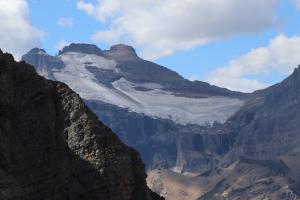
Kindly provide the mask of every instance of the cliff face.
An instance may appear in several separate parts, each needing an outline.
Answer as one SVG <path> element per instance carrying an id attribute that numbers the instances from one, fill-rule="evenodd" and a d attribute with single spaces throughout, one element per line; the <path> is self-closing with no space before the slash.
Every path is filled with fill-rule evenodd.
<path id="1" fill-rule="evenodd" d="M 298 66 L 289 77 L 280 83 L 264 90 L 259 91 L 253 94 L 254 97 L 232 118 L 229 124 L 237 136 L 236 142 L 233 149 L 233 153 L 237 155 L 258 159 L 268 159 L 280 156 L 292 156 L 300 153 L 299 147 L 300 139 L 299 131 L 300 121 L 300 115 L 299 111 L 300 107 L 300 70 Z"/>
<path id="2" fill-rule="evenodd" d="M 207 177 L 200 177 L 201 181 L 205 181 L 205 178 L 219 180 L 205 194 L 201 194 L 199 200 L 218 199 L 229 199 L 233 200 L 244 199 L 279 199 L 296 200 L 300 199 L 300 174 L 299 170 L 300 164 L 300 151 L 299 147 L 300 141 L 300 116 L 299 112 L 300 108 L 300 67 L 297 67 L 291 75 L 280 83 L 263 90 L 255 92 L 242 109 L 230 119 L 226 125 L 235 137 L 235 141 L 231 149 L 222 159 L 216 172 L 210 172 Z"/>
<path id="3" fill-rule="evenodd" d="M 130 146 L 134 147 L 143 157 L 142 157 L 147 166 L 147 170 L 159 168 L 171 168 L 180 173 L 188 172 L 197 173 L 202 173 L 214 168 L 219 158 L 231 149 L 234 142 L 234 138 L 227 129 L 220 124 L 217 124 L 213 127 L 200 127 L 196 125 L 189 125 L 183 126 L 175 123 L 170 120 L 160 119 L 155 119 L 148 116 L 128 111 L 127 109 L 117 107 L 112 105 L 97 101 L 85 100 L 85 102 L 95 113 L 99 117 L 103 123 L 112 128 L 113 131 L 117 133 L 121 140 Z"/>
<path id="4" fill-rule="evenodd" d="M 99 199 L 120 200 L 161 199 L 146 187 L 144 166 L 136 151 L 123 144 L 111 130 L 98 121 L 96 116 L 88 109 L 76 93 L 75 93 L 64 84 L 47 80 L 36 74 L 33 68 L 23 62 L 19 63 L 15 62 L 10 54 L 0 54 L 0 159 L 0 199 Z"/>

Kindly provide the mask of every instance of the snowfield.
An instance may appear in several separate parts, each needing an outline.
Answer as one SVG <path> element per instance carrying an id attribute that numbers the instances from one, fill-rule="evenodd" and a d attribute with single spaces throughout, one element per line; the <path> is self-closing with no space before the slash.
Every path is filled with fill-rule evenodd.
<path id="1" fill-rule="evenodd" d="M 123 78 L 113 83 L 113 86 L 118 90 L 124 93 L 128 96 L 137 101 L 142 106 L 136 107 L 129 107 L 132 111 L 144 113 L 149 116 L 167 119 L 171 119 L 178 123 L 185 125 L 190 123 L 191 124 L 196 124 L 203 125 L 208 123 L 211 124 L 216 121 L 222 123 L 223 123 L 239 109 L 243 105 L 243 101 L 236 99 L 224 97 L 196 98 L 191 98 L 175 96 L 170 92 L 155 88 L 149 91 L 138 91 L 133 88 L 140 85 L 132 83 Z"/>
<path id="2" fill-rule="evenodd" d="M 67 84 L 83 98 L 90 100 L 97 100 L 116 105 L 123 108 L 128 108 L 131 112 L 143 113 L 154 118 L 170 119 L 182 125 L 191 124 L 205 125 L 214 123 L 215 122 L 223 123 L 231 116 L 242 106 L 244 102 L 238 99 L 223 97 L 197 98 L 191 98 L 175 96 L 170 92 L 163 90 L 161 85 L 154 83 L 148 83 L 138 84 L 130 82 L 123 78 L 120 79 L 112 83 L 113 87 L 110 88 L 98 82 L 94 75 L 86 69 L 86 66 L 93 66 L 102 69 L 107 69 L 112 70 L 117 73 L 119 72 L 115 61 L 106 59 L 100 56 L 95 55 L 69 52 L 60 56 L 60 58 L 65 64 L 64 68 L 53 72 L 56 80 L 64 82 Z M 143 87 L 149 89 L 145 91 L 136 90 L 137 87 Z"/>

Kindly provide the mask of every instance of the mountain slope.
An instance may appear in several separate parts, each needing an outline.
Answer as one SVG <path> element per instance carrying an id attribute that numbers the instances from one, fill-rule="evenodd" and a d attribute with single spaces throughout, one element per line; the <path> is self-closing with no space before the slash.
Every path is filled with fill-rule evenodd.
<path id="1" fill-rule="evenodd" d="M 111 130 L 98 121 L 96 116 L 87 108 L 78 95 L 62 83 L 49 81 L 36 74 L 33 68 L 24 62 L 16 63 L 10 54 L 4 54 L 0 51 L 0 133 L 1 137 L 0 146 L 0 199 L 107 199 L 112 200 L 161 199 L 146 187 L 144 167 L 137 152 L 123 144 Z"/>

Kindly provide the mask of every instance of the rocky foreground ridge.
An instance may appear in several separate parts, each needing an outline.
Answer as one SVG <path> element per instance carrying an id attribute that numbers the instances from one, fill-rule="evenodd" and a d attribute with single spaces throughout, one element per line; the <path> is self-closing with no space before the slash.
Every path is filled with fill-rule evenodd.
<path id="1" fill-rule="evenodd" d="M 108 128 L 98 121 L 97 117 L 85 105 L 78 95 L 62 83 L 47 80 L 36 73 L 34 68 L 24 62 L 16 63 L 10 54 L 4 54 L 0 50 L 0 172 L 0 199 L 86 199 L 121 200 L 146 200 L 163 199 L 149 190 L 146 184 L 144 166 L 137 152 L 122 143 L 116 135 Z"/>

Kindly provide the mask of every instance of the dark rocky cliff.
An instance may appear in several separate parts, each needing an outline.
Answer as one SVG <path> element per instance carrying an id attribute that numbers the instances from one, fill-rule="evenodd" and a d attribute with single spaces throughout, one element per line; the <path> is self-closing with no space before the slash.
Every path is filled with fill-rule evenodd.
<path id="1" fill-rule="evenodd" d="M 64 84 L 47 80 L 36 74 L 33 67 L 22 62 L 17 64 L 10 54 L 4 54 L 0 52 L 0 148 L 0 199 L 77 199 L 140 200 L 161 199 L 146 187 L 144 166 L 137 152 L 123 144 L 111 130 L 98 121 L 96 116 L 88 109 L 76 93 L 71 90 Z"/>

